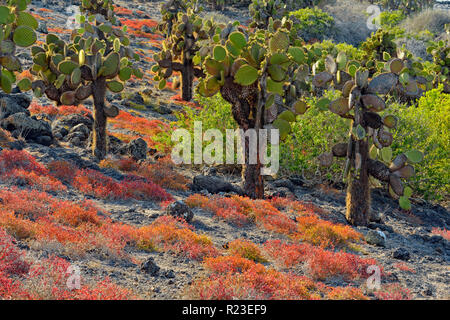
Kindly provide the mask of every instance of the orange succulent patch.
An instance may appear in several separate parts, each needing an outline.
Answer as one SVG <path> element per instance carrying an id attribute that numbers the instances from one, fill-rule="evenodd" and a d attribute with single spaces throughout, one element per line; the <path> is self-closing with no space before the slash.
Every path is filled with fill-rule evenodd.
<path id="1" fill-rule="evenodd" d="M 56 107 L 52 105 L 40 105 L 35 102 L 32 102 L 29 108 L 31 114 L 33 115 L 40 114 L 44 114 L 53 117 L 57 117 L 64 116 L 72 114 L 81 114 L 85 116 L 93 114 L 89 109 L 88 109 L 82 105 L 74 106 L 64 106 L 66 105 Z"/>
<path id="2" fill-rule="evenodd" d="M 26 151 L 12 150 L 4 150 L 0 155 L 0 173 L 5 181 L 15 185 L 25 185 L 31 188 L 35 188 L 44 191 L 63 191 L 67 189 L 60 181 L 51 176 L 46 168 L 40 164 Z"/>
<path id="3" fill-rule="evenodd" d="M 168 151 L 168 146 L 163 146 L 155 140 L 155 137 L 170 130 L 170 126 L 167 124 L 159 120 L 149 120 L 143 117 L 135 116 L 130 113 L 121 110 L 118 116 L 109 120 L 113 128 L 118 129 L 124 129 L 129 131 L 131 133 L 124 133 L 112 131 L 111 134 L 124 141 L 130 141 L 138 137 L 142 137 L 147 143 L 149 147 L 164 149 L 161 151 Z"/>
<path id="4" fill-rule="evenodd" d="M 240 239 L 236 239 L 229 243 L 228 244 L 228 249 L 231 254 L 235 255 L 257 262 L 267 262 L 267 260 L 264 256 L 261 250 L 257 245 L 252 242 L 248 240 Z"/>
<path id="5" fill-rule="evenodd" d="M 140 228 L 137 232 L 137 242 L 139 247 L 148 250 L 161 250 L 175 252 L 173 253 L 184 255 L 192 259 L 201 260 L 205 257 L 213 257 L 218 255 L 218 251 L 213 245 L 211 240 L 206 235 L 199 235 L 194 232 L 192 227 L 181 220 L 178 220 L 170 216 L 162 216 L 153 222 L 151 225 Z"/>
<path id="6" fill-rule="evenodd" d="M 149 200 L 162 201 L 173 200 L 172 196 L 160 187 L 152 182 L 142 178 L 130 175 L 123 180 L 119 182 L 97 171 L 90 169 L 80 169 L 74 177 L 73 186 L 84 194 L 88 194 L 99 198 L 108 199 L 126 199 Z"/>
<path id="7" fill-rule="evenodd" d="M 450 241 L 450 230 L 448 230 L 444 228 L 440 229 L 441 228 L 433 228 L 432 231 L 433 234 L 440 235 L 445 239 Z"/>
<path id="8" fill-rule="evenodd" d="M 71 290 L 67 285 L 70 275 L 69 269 L 70 264 L 67 260 L 54 256 L 40 260 L 36 260 L 31 263 L 26 263 L 26 268 L 19 273 L 11 273 L 9 269 L 11 261 L 0 259 L 0 296 L 3 299 L 26 299 L 39 300 L 43 299 L 58 300 L 112 300 L 133 299 L 135 296 L 132 291 L 117 285 L 110 281 L 109 278 L 89 284 L 83 283 L 82 287 L 78 290 Z M 14 255 L 15 263 L 19 263 L 23 266 L 24 262 L 19 257 L 24 255 L 24 252 L 13 245 L 7 234 L 0 227 L 0 246 L 7 244 L 9 250 L 14 249 Z M 3 240 L 10 241 L 7 243 Z"/>
<path id="9" fill-rule="evenodd" d="M 297 201 L 273 199 L 271 200 L 253 200 L 247 197 L 233 196 L 228 198 L 224 197 L 214 196 L 210 198 L 199 195 L 192 195 L 186 199 L 186 203 L 192 207 L 199 207 L 211 211 L 218 216 L 239 226 L 255 222 L 267 230 L 288 235 L 293 239 L 306 241 L 313 244 L 328 247 L 333 247 L 339 245 L 346 245 L 354 241 L 361 239 L 361 235 L 348 226 L 333 223 L 319 218 L 313 210 L 313 207 L 306 206 Z M 287 213 L 281 211 L 277 208 L 283 208 Z M 289 217 L 290 216 L 295 216 L 295 221 Z"/>
<path id="10" fill-rule="evenodd" d="M 368 278 L 367 270 L 367 266 L 379 264 L 373 259 L 366 259 L 362 258 L 357 255 L 340 251 L 335 252 L 327 250 L 304 243 L 298 244 L 290 244 L 284 243 L 279 240 L 269 240 L 264 245 L 265 251 L 270 255 L 272 259 L 276 260 L 286 267 L 302 264 L 306 266 L 311 277 L 315 279 L 323 280 L 335 276 L 343 277 L 348 280 L 354 280 L 361 277 Z"/>

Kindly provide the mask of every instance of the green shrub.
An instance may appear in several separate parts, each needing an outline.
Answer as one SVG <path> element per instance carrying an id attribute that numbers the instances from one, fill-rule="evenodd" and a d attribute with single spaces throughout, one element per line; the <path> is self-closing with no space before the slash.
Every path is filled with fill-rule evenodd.
<path id="1" fill-rule="evenodd" d="M 297 117 L 297 121 L 292 125 L 292 134 L 284 141 L 280 144 L 280 166 L 282 174 L 303 174 L 307 177 L 316 176 L 321 179 L 323 178 L 335 181 L 341 181 L 342 169 L 342 164 L 341 160 L 336 160 L 331 167 L 327 168 L 319 167 L 317 157 L 324 152 L 330 150 L 334 144 L 344 141 L 348 136 L 349 120 L 344 119 L 333 113 L 320 111 L 316 105 L 318 98 L 313 97 L 305 100 L 307 100 L 308 105 L 313 106 L 306 113 L 301 116 Z M 333 91 L 327 91 L 324 96 L 332 101 L 338 97 L 338 93 Z"/>
<path id="2" fill-rule="evenodd" d="M 331 31 L 334 26 L 334 18 L 320 9 L 318 8 L 304 8 L 289 13 L 289 17 L 293 20 L 294 24 L 294 28 L 297 30 L 298 36 L 307 41 L 314 39 L 323 40 L 325 35 L 329 35 Z"/>
<path id="3" fill-rule="evenodd" d="M 399 25 L 406 17 L 406 16 L 403 11 L 399 10 L 395 10 L 397 11 L 385 11 L 381 13 L 380 18 L 380 23 L 382 27 L 393 27 Z"/>
<path id="4" fill-rule="evenodd" d="M 217 129 L 223 134 L 224 138 L 226 129 L 237 129 L 237 125 L 232 115 L 231 106 L 228 102 L 223 99 L 220 92 L 212 97 L 204 97 L 198 94 L 194 96 L 194 100 L 201 106 L 199 108 L 195 108 L 188 106 L 184 108 L 182 112 L 178 112 L 175 114 L 178 120 L 176 124 L 178 128 L 187 129 L 193 138 L 194 130 L 194 122 L 198 121 L 202 122 L 202 129 L 203 133 L 209 129 Z M 205 147 L 212 142 L 203 142 L 203 151 Z M 226 154 L 223 149 L 224 161 Z M 225 141 L 223 141 L 224 147 L 225 149 Z M 192 152 L 194 147 L 192 143 Z"/>
<path id="5" fill-rule="evenodd" d="M 417 193 L 423 195 L 426 199 L 435 200 L 440 200 L 449 196 L 450 175 L 450 94 L 442 93 L 442 84 L 438 89 L 434 89 L 427 92 L 418 102 L 417 106 L 406 107 L 402 105 L 394 105 L 390 110 L 394 113 L 400 115 L 399 124 L 397 129 L 394 134 L 394 142 L 392 146 L 395 155 L 404 151 L 414 148 L 423 152 L 425 156 L 423 161 L 420 166 L 416 166 L 416 175 L 410 181 Z"/>
<path id="6" fill-rule="evenodd" d="M 437 89 L 430 90 L 419 100 L 417 104 L 409 107 L 396 103 L 389 108 L 391 114 L 396 114 L 399 118 L 397 129 L 393 131 L 394 139 L 392 146 L 394 156 L 407 150 L 416 149 L 424 152 L 425 156 L 421 166 L 416 166 L 417 173 L 409 182 L 417 194 L 429 200 L 441 200 L 448 196 L 450 183 L 450 121 L 450 95 L 443 93 L 442 86 Z M 340 117 L 330 112 L 322 112 L 316 107 L 317 97 L 305 98 L 308 105 L 312 106 L 304 115 L 297 117 L 296 122 L 292 124 L 292 133 L 280 145 L 280 175 L 304 174 L 308 178 L 314 177 L 334 181 L 341 181 L 342 167 L 342 160 L 336 160 L 330 168 L 323 168 L 318 165 L 317 158 L 320 154 L 331 149 L 333 145 L 344 140 L 348 137 L 349 120 Z M 194 126 L 194 121 L 202 121 L 203 132 L 209 129 L 216 128 L 225 134 L 225 129 L 236 129 L 237 125 L 233 119 L 230 105 L 218 94 L 209 98 L 205 98 L 198 95 L 194 98 L 199 104 L 201 108 L 186 107 L 183 112 L 177 113 L 178 127 L 185 128 L 193 134 Z M 338 96 L 338 92 L 328 91 L 323 95 L 332 101 Z M 210 143 L 205 142 L 204 146 Z"/>

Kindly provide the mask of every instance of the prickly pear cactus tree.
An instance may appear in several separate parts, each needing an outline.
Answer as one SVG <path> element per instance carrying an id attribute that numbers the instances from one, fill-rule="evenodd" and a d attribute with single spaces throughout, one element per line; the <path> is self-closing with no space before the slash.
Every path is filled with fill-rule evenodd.
<path id="1" fill-rule="evenodd" d="M 274 20 L 282 18 L 287 11 L 287 7 L 285 1 L 279 0 L 252 0 L 252 2 L 249 6 L 249 10 L 252 20 L 250 27 L 264 29 L 268 27 L 270 19 Z"/>
<path id="2" fill-rule="evenodd" d="M 330 56 L 327 60 L 327 71 L 317 74 L 313 81 L 313 86 L 323 86 L 330 85 L 337 77 L 333 74 L 345 72 L 339 68 L 345 69 L 346 79 L 350 74 L 351 78 L 340 87 L 343 96 L 333 101 L 328 101 L 328 110 L 340 116 L 352 120 L 348 142 L 341 143 L 334 146 L 331 152 L 320 155 L 318 160 L 322 166 L 331 166 L 334 157 L 346 158 L 343 176 L 348 185 L 347 194 L 347 208 L 346 217 L 349 222 L 355 225 L 368 225 L 370 218 L 370 199 L 369 176 L 388 184 L 389 190 L 392 196 L 398 198 L 402 208 L 410 209 L 409 198 L 412 192 L 411 188 L 404 186 L 404 181 L 414 175 L 414 169 L 412 165 L 421 161 L 424 156 L 419 151 L 413 150 L 397 156 L 392 160 L 392 151 L 390 147 L 393 141 L 393 136 L 391 132 L 396 126 L 398 120 L 395 116 L 386 114 L 386 96 L 394 91 L 399 81 L 399 74 L 404 69 L 403 62 L 399 59 L 386 63 L 390 68 L 389 72 L 381 73 L 370 79 L 368 70 L 363 68 L 355 69 L 354 65 L 345 61 L 341 55 L 336 63 Z M 383 112 L 383 117 L 378 113 Z"/>
<path id="3" fill-rule="evenodd" d="M 433 7 L 435 0 L 381 0 L 376 2 L 382 5 L 385 9 L 392 10 L 402 10 L 405 14 L 409 14 L 418 12 L 424 9 Z"/>
<path id="4" fill-rule="evenodd" d="M 375 61 L 383 61 L 386 54 L 393 58 L 397 58 L 397 46 L 394 41 L 395 37 L 394 33 L 388 30 L 383 29 L 379 29 L 373 33 L 366 41 L 361 44 L 361 48 L 364 53 L 362 59 L 362 64 L 368 63 L 367 67 L 369 70 L 371 76 L 376 72 L 376 68 Z"/>
<path id="5" fill-rule="evenodd" d="M 440 83 L 444 83 L 444 92 L 450 93 L 450 40 L 447 39 L 432 43 L 433 44 L 426 49 L 428 53 L 432 54 L 435 67 L 433 71 L 433 83 L 436 87 Z M 449 30 L 448 33 L 450 33 L 450 25 L 446 26 Z"/>
<path id="6" fill-rule="evenodd" d="M 197 13 L 201 12 L 203 9 L 199 4 L 198 0 L 186 1 L 188 0 L 169 0 L 162 4 L 160 10 L 162 17 L 162 22 L 158 25 L 157 29 L 167 37 L 171 35 L 173 29 L 173 25 L 177 19 L 179 13 L 187 13 L 188 8 L 192 8 L 193 11 Z"/>
<path id="7" fill-rule="evenodd" d="M 33 63 L 31 73 L 35 75 L 37 80 L 33 82 L 32 87 L 37 97 L 44 94 L 58 105 L 76 105 L 92 96 L 94 103 L 94 119 L 92 151 L 94 156 L 100 159 L 104 158 L 107 152 L 107 138 L 106 131 L 107 117 L 116 117 L 119 111 L 116 106 L 106 106 L 105 101 L 107 90 L 116 93 L 121 92 L 124 88 L 124 83 L 134 75 L 138 78 L 142 78 L 142 72 L 132 63 L 139 58 L 128 46 L 130 41 L 125 35 L 124 30 L 113 27 L 110 21 L 100 14 L 80 17 L 81 28 L 73 33 L 71 43 L 66 43 L 54 34 L 47 35 L 46 42 L 42 47 L 36 46 L 32 47 Z"/>
<path id="8" fill-rule="evenodd" d="M 22 72 L 22 67 L 21 62 L 15 55 L 17 47 L 28 47 L 34 44 L 37 38 L 34 30 L 38 27 L 38 23 L 32 15 L 25 11 L 31 0 L 8 0 L 5 5 L 0 5 L 0 85 L 3 91 L 7 93 L 11 93 L 12 86 L 16 81 L 15 72 Z M 28 79 L 23 79 L 17 85 L 23 90 L 28 90 L 31 86 L 31 81 Z"/>
<path id="9" fill-rule="evenodd" d="M 291 130 L 290 122 L 295 121 L 296 115 L 306 113 L 308 106 L 299 97 L 301 90 L 302 75 L 306 54 L 303 49 L 292 44 L 290 36 L 291 22 L 285 20 L 284 22 L 278 21 L 268 30 L 257 30 L 249 35 L 237 25 L 233 28 L 226 28 L 218 31 L 218 36 L 214 37 L 212 42 L 204 46 L 208 50 L 201 51 L 204 69 L 206 77 L 200 80 L 198 91 L 203 96 L 212 96 L 220 92 L 223 98 L 231 104 L 233 117 L 243 131 L 254 128 L 260 146 L 262 142 L 259 137 L 259 130 L 272 126 L 279 129 L 281 137 L 287 135 Z M 261 150 L 251 150 L 249 136 L 244 136 L 243 151 L 245 163 L 242 170 L 244 192 L 251 198 L 264 198 L 264 180 L 260 155 Z M 251 161 L 250 153 L 256 154 L 255 161 Z"/>
<path id="10" fill-rule="evenodd" d="M 98 14 L 103 16 L 108 20 L 113 23 L 115 23 L 114 10 L 113 1 L 111 0 L 81 0 L 81 4 L 80 9 L 81 12 L 87 15 L 94 15 Z"/>
<path id="11" fill-rule="evenodd" d="M 226 0 L 207 0 L 207 2 L 211 4 L 212 8 L 215 10 L 223 10 L 225 8 Z"/>
<path id="12" fill-rule="evenodd" d="M 188 101 L 192 100 L 194 77 L 199 78 L 205 76 L 200 65 L 199 67 L 200 60 L 194 58 L 200 49 L 199 43 L 210 38 L 215 34 L 216 28 L 212 19 L 205 21 L 196 14 L 192 8 L 188 8 L 186 13 L 178 13 L 177 17 L 174 23 L 172 33 L 163 42 L 161 52 L 155 54 L 154 58 L 157 63 L 152 67 L 152 71 L 156 73 L 154 80 L 159 82 L 159 89 L 163 89 L 167 83 L 167 79 L 171 77 L 174 71 L 181 73 L 181 95 L 183 100 Z"/>

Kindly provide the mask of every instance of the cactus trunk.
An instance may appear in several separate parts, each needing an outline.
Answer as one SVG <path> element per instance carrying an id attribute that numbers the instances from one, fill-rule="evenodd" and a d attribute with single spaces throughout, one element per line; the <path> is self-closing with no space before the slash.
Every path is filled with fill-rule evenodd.
<path id="1" fill-rule="evenodd" d="M 193 59 L 187 58 L 184 53 L 183 61 L 182 80 L 182 99 L 185 101 L 191 101 L 192 99 L 192 95 L 194 75 L 194 68 L 192 60 Z"/>
<path id="2" fill-rule="evenodd" d="M 100 78 L 93 82 L 94 115 L 93 133 L 92 150 L 93 154 L 97 159 L 101 160 L 105 158 L 107 151 L 107 144 L 106 129 L 107 119 L 106 115 L 104 111 L 105 105 L 106 89 L 106 83 L 105 78 Z"/>
<path id="3" fill-rule="evenodd" d="M 232 105 L 232 112 L 234 120 L 238 123 L 240 129 L 245 132 L 249 129 L 257 129 L 262 128 L 264 114 L 261 109 L 257 112 L 255 105 L 258 101 L 258 89 L 257 84 L 250 86 L 243 87 L 233 81 L 232 77 L 226 79 L 224 86 L 221 87 L 220 91 L 224 99 Z M 257 150 L 250 150 L 251 144 L 247 135 L 243 146 L 244 158 L 245 162 L 242 168 L 243 190 L 246 195 L 252 198 L 264 198 L 264 178 L 261 174 L 260 151 L 257 146 Z M 256 152 L 257 163 L 250 163 L 251 158 L 250 156 L 251 152 Z M 259 140 L 259 132 L 256 132 L 256 135 Z M 259 141 L 257 145 L 259 147 Z"/>
<path id="4" fill-rule="evenodd" d="M 355 115 L 350 132 L 350 138 L 347 151 L 347 164 L 350 164 L 351 169 L 346 172 L 348 180 L 348 185 L 346 201 L 346 219 L 353 225 L 360 226 L 364 226 L 368 225 L 370 217 L 370 200 L 369 177 L 368 169 L 369 149 L 369 144 L 367 134 L 368 129 L 364 119 L 365 110 L 360 101 L 361 91 L 357 88 L 352 90 L 349 100 L 349 105 L 354 104 L 354 111 Z M 354 130 L 362 127 L 364 131 L 364 135 L 354 135 Z"/>
<path id="5" fill-rule="evenodd" d="M 353 149 L 351 160 L 353 163 L 355 159 L 355 148 L 358 143 L 359 147 L 359 152 L 361 155 L 361 167 L 357 176 L 352 169 L 348 174 L 348 184 L 346 202 L 347 211 L 346 212 L 346 218 L 352 225 L 361 226 L 365 226 L 369 223 L 370 215 L 370 192 L 369 185 L 368 162 L 368 143 L 367 139 L 355 141 L 352 137 Z"/>
<path id="6" fill-rule="evenodd" d="M 259 158 L 259 148 L 257 151 L 257 164 L 250 164 L 250 152 L 254 150 L 250 150 L 249 140 L 247 136 L 245 139 L 245 163 L 242 168 L 243 190 L 245 194 L 249 197 L 253 199 L 264 199 L 264 181 L 261 171 L 262 165 Z"/>

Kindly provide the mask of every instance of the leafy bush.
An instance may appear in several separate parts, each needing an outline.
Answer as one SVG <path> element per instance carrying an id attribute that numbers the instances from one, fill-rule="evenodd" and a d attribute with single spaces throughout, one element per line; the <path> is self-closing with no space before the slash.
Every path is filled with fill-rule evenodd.
<path id="1" fill-rule="evenodd" d="M 427 199 L 434 199 L 439 200 L 449 195 L 450 177 L 450 164 L 448 160 L 450 156 L 450 94 L 446 94 L 442 92 L 442 85 L 439 88 L 428 91 L 418 102 L 417 107 L 413 106 L 407 108 L 402 105 L 394 105 L 393 109 L 398 111 L 399 119 L 399 125 L 394 135 L 394 142 L 392 146 L 395 155 L 403 150 L 407 150 L 413 147 L 424 152 L 425 156 L 421 166 L 417 166 L 417 171 L 415 176 L 410 181 L 416 191 Z"/>
<path id="2" fill-rule="evenodd" d="M 308 105 L 313 106 L 302 117 L 298 117 L 293 127 L 293 134 L 289 136 L 280 146 L 280 155 L 282 155 L 280 161 L 281 173 L 302 173 L 306 176 L 312 176 L 319 172 L 321 177 L 333 180 L 340 179 L 341 165 L 339 162 L 335 162 L 331 167 L 327 168 L 318 167 L 317 156 L 329 149 L 335 144 L 345 139 L 348 135 L 349 120 L 340 117 L 330 112 L 322 112 L 317 106 L 317 98 L 307 99 Z M 331 100 L 335 93 L 330 91 L 325 96 Z"/>
<path id="3" fill-rule="evenodd" d="M 396 26 L 406 18 L 406 17 L 403 11 L 399 10 L 394 10 L 396 11 L 385 11 L 381 13 L 380 18 L 380 23 L 382 27 L 392 27 Z"/>
<path id="4" fill-rule="evenodd" d="M 204 97 L 196 94 L 194 98 L 201 107 L 195 108 L 187 106 L 180 112 L 176 113 L 177 119 L 178 119 L 177 124 L 178 128 L 182 128 L 188 130 L 192 137 L 194 133 L 194 122 L 198 121 L 202 122 L 202 128 L 203 132 L 209 129 L 217 129 L 222 133 L 225 138 L 226 129 L 237 129 L 237 125 L 233 118 L 231 105 L 223 99 L 220 93 L 219 93 L 211 97 Z M 203 141 L 203 149 L 211 142 Z M 224 157 L 223 161 L 225 162 L 226 153 L 224 149 L 223 153 Z M 192 143 L 192 153 L 194 147 Z"/>
<path id="5" fill-rule="evenodd" d="M 289 13 L 289 17 L 294 21 L 294 27 L 300 37 L 307 41 L 315 39 L 323 39 L 325 35 L 329 34 L 332 29 L 334 25 L 334 21 L 333 17 L 328 14 L 317 8 L 304 8 Z"/>

